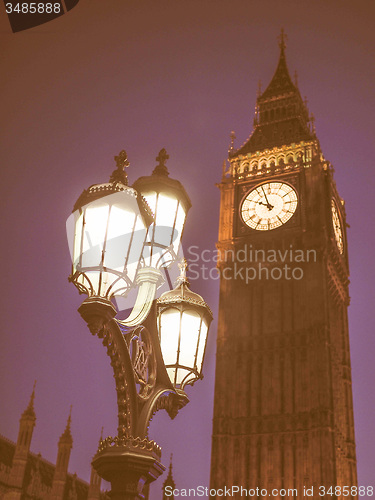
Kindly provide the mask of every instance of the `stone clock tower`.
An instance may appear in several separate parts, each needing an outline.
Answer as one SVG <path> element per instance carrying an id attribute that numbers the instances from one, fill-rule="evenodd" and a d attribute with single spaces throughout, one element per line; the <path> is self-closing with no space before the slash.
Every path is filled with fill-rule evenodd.
<path id="1" fill-rule="evenodd" d="M 237 487 L 247 489 L 266 488 L 268 497 L 274 489 L 290 491 L 271 498 L 304 497 L 304 486 L 313 498 L 357 498 L 356 488 L 343 491 L 343 486 L 349 487 L 357 485 L 347 308 L 349 304 L 348 286 L 349 280 L 345 206 L 336 189 L 332 166 L 323 156 L 311 117 L 295 83 L 291 81 L 286 62 L 283 32 L 280 38 L 280 57 L 276 71 L 269 85 L 257 98 L 253 130 L 247 141 L 236 151 L 232 144 L 229 154 L 229 169 L 225 167 L 220 185 L 221 201 L 218 249 L 220 256 L 218 266 L 221 273 L 211 467 L 211 488 Z M 244 494 L 234 492 L 232 498 L 243 498 Z"/>

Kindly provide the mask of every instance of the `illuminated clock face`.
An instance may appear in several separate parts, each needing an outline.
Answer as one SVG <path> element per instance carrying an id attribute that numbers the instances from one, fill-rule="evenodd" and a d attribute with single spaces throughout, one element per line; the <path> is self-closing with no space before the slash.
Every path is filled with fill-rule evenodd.
<path id="1" fill-rule="evenodd" d="M 332 220 L 334 234 L 337 246 L 339 250 L 340 254 L 343 254 L 344 250 L 343 236 L 342 227 L 337 207 L 336 203 L 334 199 L 331 200 Z"/>
<path id="2" fill-rule="evenodd" d="M 283 225 L 292 217 L 296 210 L 298 201 L 296 191 L 288 184 L 280 182 L 268 182 L 260 185 L 250 191 L 243 201 L 241 208 L 241 215 L 244 222 L 251 228 L 256 230 L 265 231 L 275 229 Z"/>

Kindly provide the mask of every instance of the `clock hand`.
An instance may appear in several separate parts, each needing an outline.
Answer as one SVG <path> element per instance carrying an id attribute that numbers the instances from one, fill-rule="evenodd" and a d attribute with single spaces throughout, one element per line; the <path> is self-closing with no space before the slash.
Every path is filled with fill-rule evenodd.
<path id="1" fill-rule="evenodd" d="M 265 197 L 267 204 L 261 203 L 259 204 L 262 204 L 266 206 L 267 206 L 267 207 L 269 211 L 273 209 L 275 207 L 270 204 L 265 191 L 263 187 L 264 186 L 261 186 L 264 194 L 265 196 Z"/>
<path id="2" fill-rule="evenodd" d="M 269 202 L 265 191 L 263 186 L 261 186 L 264 194 L 265 196 L 266 201 L 269 206 Z"/>
<path id="3" fill-rule="evenodd" d="M 268 203 L 258 202 L 258 204 L 266 206 L 270 212 L 274 207 L 274 206 Z"/>

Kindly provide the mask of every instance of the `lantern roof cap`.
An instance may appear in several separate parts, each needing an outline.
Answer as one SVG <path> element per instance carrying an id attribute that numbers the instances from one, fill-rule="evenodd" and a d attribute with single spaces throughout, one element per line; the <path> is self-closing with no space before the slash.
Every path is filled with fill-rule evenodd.
<path id="1" fill-rule="evenodd" d="M 159 163 L 154 169 L 152 175 L 139 177 L 132 186 L 139 192 L 144 193 L 148 191 L 163 192 L 176 197 L 182 204 L 186 212 L 186 214 L 191 207 L 191 201 L 183 185 L 177 180 L 169 177 L 169 173 L 165 164 L 169 157 L 169 156 L 164 148 L 160 150 L 160 151 L 156 159 Z"/>
<path id="2" fill-rule="evenodd" d="M 115 183 L 107 182 L 109 183 L 94 184 L 89 187 L 83 191 L 77 200 L 73 208 L 73 212 L 78 209 L 91 202 L 104 197 L 108 195 L 113 194 L 119 192 L 126 192 L 130 195 L 136 197 L 138 192 L 134 189 L 121 183 Z"/>
<path id="3" fill-rule="evenodd" d="M 108 183 L 94 184 L 83 191 L 75 203 L 72 211 L 74 212 L 78 210 L 89 203 L 102 198 L 106 196 L 120 192 L 126 192 L 127 194 L 136 198 L 143 219 L 146 225 L 148 226 L 154 221 L 152 212 L 147 202 L 137 190 L 129 186 L 127 180 L 127 175 L 124 169 L 130 165 L 125 150 L 122 150 L 119 155 L 114 157 L 117 167 L 112 173 Z"/>
<path id="4" fill-rule="evenodd" d="M 157 301 L 158 305 L 174 304 L 187 303 L 196 306 L 203 307 L 208 313 L 212 319 L 213 315 L 211 309 L 202 297 L 202 296 L 190 290 L 190 285 L 188 280 L 186 276 L 186 272 L 187 264 L 185 258 L 183 263 L 179 264 L 180 269 L 181 273 L 176 282 L 176 287 L 172 290 L 163 293 Z"/>

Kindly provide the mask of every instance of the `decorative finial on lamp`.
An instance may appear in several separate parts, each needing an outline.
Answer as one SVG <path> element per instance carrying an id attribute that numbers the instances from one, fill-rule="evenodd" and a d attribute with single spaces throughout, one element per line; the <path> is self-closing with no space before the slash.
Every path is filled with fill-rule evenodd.
<path id="1" fill-rule="evenodd" d="M 179 264 L 178 262 L 178 266 L 180 270 L 180 274 L 176 282 L 177 285 L 180 285 L 184 283 L 189 284 L 186 274 L 187 268 L 188 266 L 187 261 L 184 257 Z"/>
<path id="2" fill-rule="evenodd" d="M 153 172 L 153 175 L 160 175 L 167 176 L 170 174 L 169 173 L 165 164 L 168 159 L 169 159 L 169 155 L 167 153 L 165 148 L 164 148 L 162 149 L 161 149 L 156 159 L 159 163 L 155 168 Z"/>
<path id="3" fill-rule="evenodd" d="M 127 186 L 128 182 L 127 174 L 125 170 L 130 164 L 128 160 L 126 151 L 122 150 L 118 156 L 113 156 L 116 163 L 117 169 L 112 172 L 109 182 L 114 183 L 121 183 Z"/>

